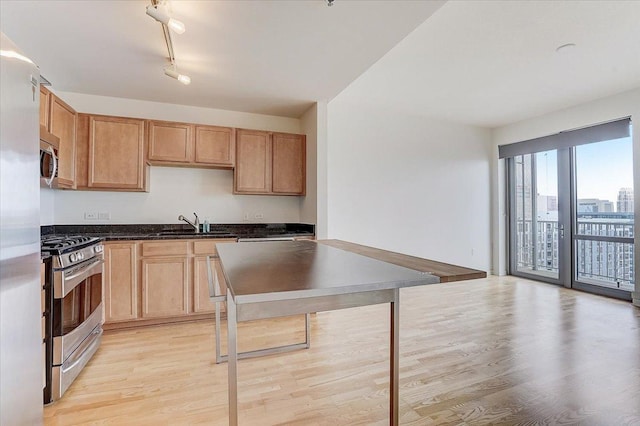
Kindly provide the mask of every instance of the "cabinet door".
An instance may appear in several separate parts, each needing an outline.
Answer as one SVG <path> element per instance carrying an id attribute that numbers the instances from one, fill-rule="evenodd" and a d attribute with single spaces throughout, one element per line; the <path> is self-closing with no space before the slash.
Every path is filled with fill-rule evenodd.
<path id="1" fill-rule="evenodd" d="M 285 194 L 304 195 L 306 184 L 306 139 L 305 135 L 274 133 L 272 145 L 273 154 L 272 173 L 273 179 L 271 192 Z"/>
<path id="2" fill-rule="evenodd" d="M 185 123 L 149 121 L 149 160 L 160 162 L 172 162 L 187 163 L 192 161 L 193 130 L 193 126 Z"/>
<path id="3" fill-rule="evenodd" d="M 235 129 L 229 128 L 210 126 L 196 126 L 195 147 L 195 163 L 233 167 L 235 163 Z"/>
<path id="4" fill-rule="evenodd" d="M 60 139 L 58 154 L 58 187 L 65 188 L 75 188 L 75 163 L 76 125 L 77 113 L 68 105 L 54 94 L 50 94 L 50 132 Z"/>
<path id="5" fill-rule="evenodd" d="M 47 129 L 49 132 L 49 120 L 50 96 L 51 92 L 43 86 L 40 86 L 40 115 L 39 113 L 40 119 L 40 125 Z"/>
<path id="6" fill-rule="evenodd" d="M 88 186 L 92 188 L 100 188 L 134 190 L 145 190 L 145 163 L 144 159 L 145 125 L 144 120 L 115 117 L 99 116 L 90 116 L 89 129 Z"/>
<path id="7" fill-rule="evenodd" d="M 156 318 L 187 315 L 189 295 L 188 288 L 188 259 L 184 257 L 171 257 L 167 258 L 147 258 L 142 260 L 142 318 Z"/>
<path id="8" fill-rule="evenodd" d="M 134 243 L 105 243 L 104 247 L 105 263 L 104 274 L 105 320 L 106 323 L 118 321 L 133 320 L 139 318 L 138 303 L 138 275 L 136 249 L 137 245 Z"/>
<path id="9" fill-rule="evenodd" d="M 271 192 L 271 135 L 267 132 L 257 131 L 237 129 L 236 152 L 236 166 L 234 170 L 234 187 L 236 193 L 267 193 Z"/>
<path id="10" fill-rule="evenodd" d="M 206 257 L 196 257 L 194 260 L 194 288 L 193 292 L 194 298 L 194 305 L 193 309 L 195 313 L 202 313 L 215 312 L 215 303 L 210 301 L 210 297 L 208 282 L 208 274 L 206 262 Z M 218 258 L 211 257 L 211 263 L 212 273 L 217 274 L 218 280 L 222 279 L 222 273 L 220 269 L 220 263 Z M 219 281 L 222 294 L 226 294 L 226 285 L 222 282 Z M 221 305 L 221 311 L 224 311 L 223 305 Z"/>

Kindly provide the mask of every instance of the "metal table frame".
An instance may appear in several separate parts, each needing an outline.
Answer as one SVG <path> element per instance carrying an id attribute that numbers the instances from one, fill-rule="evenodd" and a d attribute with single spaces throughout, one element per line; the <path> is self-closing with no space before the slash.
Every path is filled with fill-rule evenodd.
<path id="1" fill-rule="evenodd" d="M 395 426 L 399 425 L 399 289 L 382 290 L 343 294 L 332 296 L 322 296 L 276 301 L 236 304 L 233 297 L 227 297 L 228 360 L 229 425 L 234 426 L 238 425 L 237 367 L 237 362 L 241 355 L 237 350 L 237 326 L 238 322 L 292 315 L 305 313 L 308 317 L 310 312 L 319 312 L 384 303 L 390 303 L 390 425 Z"/>
<path id="2" fill-rule="evenodd" d="M 246 243 L 242 245 L 226 245 L 218 248 L 222 269 L 227 286 L 227 317 L 229 425 L 238 425 L 238 359 L 247 356 L 237 350 L 238 322 L 303 314 L 335 310 L 386 303 L 390 304 L 389 318 L 390 322 L 390 426 L 399 425 L 399 288 L 439 283 L 439 277 L 313 242 L 298 241 L 277 243 Z"/>
<path id="3" fill-rule="evenodd" d="M 228 355 L 221 354 L 221 315 L 220 313 L 223 302 L 228 306 L 226 294 L 222 294 L 221 289 L 217 275 L 212 271 L 211 264 L 212 256 L 206 256 L 209 293 L 211 301 L 215 302 L 215 345 L 216 365 L 228 361 Z M 237 353 L 237 359 L 244 359 L 270 355 L 280 353 L 303 349 L 310 349 L 310 314 L 306 312 L 305 319 L 305 342 L 273 347 L 250 351 Z"/>

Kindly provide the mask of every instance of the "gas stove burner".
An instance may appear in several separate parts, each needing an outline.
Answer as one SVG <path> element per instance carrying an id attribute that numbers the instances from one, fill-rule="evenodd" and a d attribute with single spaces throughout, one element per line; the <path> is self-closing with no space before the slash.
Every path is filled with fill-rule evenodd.
<path id="1" fill-rule="evenodd" d="M 41 251 L 49 254 L 54 257 L 54 267 L 67 267 L 93 257 L 94 254 L 102 252 L 101 238 L 84 236 L 52 236 L 50 237 L 45 237 L 41 239 Z"/>
<path id="2" fill-rule="evenodd" d="M 43 239 L 41 243 L 43 249 L 62 249 L 64 248 L 82 245 L 88 242 L 92 242 L 94 240 L 98 240 L 97 238 L 82 236 L 67 236 L 61 237 L 57 236 Z"/>

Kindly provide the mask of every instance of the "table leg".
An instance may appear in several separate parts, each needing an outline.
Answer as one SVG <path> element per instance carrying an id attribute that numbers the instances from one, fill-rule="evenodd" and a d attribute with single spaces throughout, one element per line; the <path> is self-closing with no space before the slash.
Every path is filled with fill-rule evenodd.
<path id="1" fill-rule="evenodd" d="M 236 306 L 232 296 L 227 295 L 227 323 L 228 333 L 227 338 L 228 344 L 228 388 L 229 410 L 229 426 L 237 426 L 238 422 L 237 389 L 237 327 Z"/>
<path id="2" fill-rule="evenodd" d="M 218 364 L 222 362 L 221 355 L 221 348 L 220 350 L 221 342 L 221 316 L 220 311 L 222 303 L 217 301 L 215 303 L 215 345 L 215 349 L 216 363 Z"/>
<path id="3" fill-rule="evenodd" d="M 399 316 L 400 312 L 399 299 L 399 289 L 394 289 L 394 301 L 391 302 L 390 311 L 390 426 L 399 426 Z"/>

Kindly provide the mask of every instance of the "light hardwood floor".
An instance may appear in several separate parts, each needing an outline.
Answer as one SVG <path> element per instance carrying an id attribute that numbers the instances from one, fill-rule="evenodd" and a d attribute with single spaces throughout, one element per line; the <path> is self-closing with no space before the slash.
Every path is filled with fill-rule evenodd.
<path id="1" fill-rule="evenodd" d="M 401 290 L 400 393 L 401 425 L 551 424 L 640 425 L 640 310 L 631 304 L 512 277 L 491 278 Z M 101 348 L 61 401 L 44 408 L 45 425 L 111 424 L 116 425 L 224 425 L 227 421 L 227 366 L 214 364 L 213 323 L 209 321 L 187 323 L 107 332 Z M 240 425 L 388 425 L 388 304 L 315 314 L 312 318 L 312 349 L 239 362 L 239 401 Z M 303 317 L 298 317 L 242 324 L 239 333 L 241 351 L 270 344 L 303 341 Z"/>

